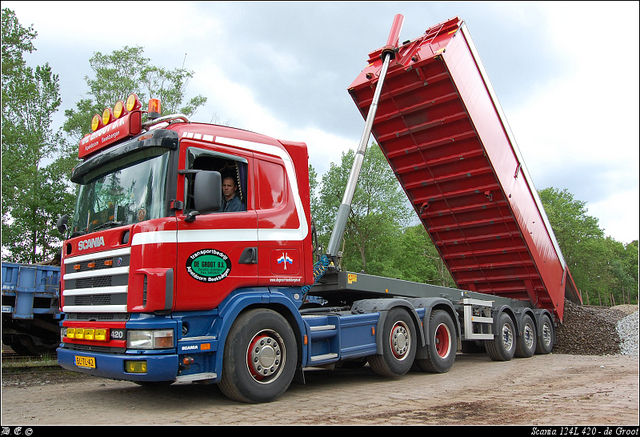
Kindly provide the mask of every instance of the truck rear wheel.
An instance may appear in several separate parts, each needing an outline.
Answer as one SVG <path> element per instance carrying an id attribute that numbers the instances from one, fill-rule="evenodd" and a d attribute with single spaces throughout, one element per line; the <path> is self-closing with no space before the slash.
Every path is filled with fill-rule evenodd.
<path id="1" fill-rule="evenodd" d="M 423 359 L 416 359 L 417 363 L 422 370 L 434 373 L 444 373 L 450 370 L 455 360 L 457 346 L 456 333 L 454 323 L 451 317 L 446 311 L 440 310 L 436 310 L 431 313 L 428 329 L 428 334 L 430 338 L 429 344 L 425 345 L 427 352 L 427 358 Z"/>
<path id="2" fill-rule="evenodd" d="M 489 357 L 494 361 L 508 361 L 512 359 L 515 353 L 516 345 L 516 333 L 515 326 L 512 319 L 508 314 L 503 312 L 499 317 L 498 329 L 493 340 L 487 340 L 485 344 Z"/>
<path id="3" fill-rule="evenodd" d="M 545 314 L 541 318 L 541 322 L 539 327 L 539 331 L 537 340 L 536 351 L 537 354 L 547 354 L 551 353 L 553 347 L 554 331 L 554 325 L 549 316 Z"/>
<path id="4" fill-rule="evenodd" d="M 386 376 L 401 376 L 408 372 L 413 364 L 416 352 L 417 342 L 417 335 L 414 323 L 409 313 L 403 309 L 399 308 L 393 308 L 388 313 L 385 319 L 382 334 L 382 355 L 377 354 L 369 356 L 368 360 L 371 367 L 376 373 Z"/>
<path id="5" fill-rule="evenodd" d="M 293 379 L 297 363 L 297 346 L 294 334 L 287 320 L 276 312 L 268 309 L 254 309 L 241 314 L 233 324 L 225 344 L 220 388 L 225 395 L 233 400 L 249 403 L 271 402 L 285 392 Z"/>
<path id="6" fill-rule="evenodd" d="M 522 335 L 517 338 L 515 356 L 521 358 L 528 358 L 534 355 L 537 343 L 537 338 L 535 326 L 533 319 L 528 315 L 524 315 L 523 320 Z"/>

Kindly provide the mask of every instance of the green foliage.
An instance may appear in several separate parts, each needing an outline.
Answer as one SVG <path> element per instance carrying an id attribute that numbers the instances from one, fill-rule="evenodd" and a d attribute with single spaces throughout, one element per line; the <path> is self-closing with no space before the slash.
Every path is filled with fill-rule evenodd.
<path id="1" fill-rule="evenodd" d="M 32 68 L 25 65 L 24 54 L 35 51 L 33 41 L 38 33 L 31 27 L 25 28 L 19 22 L 14 12 L 4 7 L 2 11 L 2 258 L 7 261 L 33 263 L 50 259 L 61 243 L 61 237 L 55 229 L 57 218 L 64 214 L 71 214 L 74 206 L 74 188 L 69 181 L 70 171 L 77 162 L 77 141 L 90 130 L 90 121 L 93 115 L 113 106 L 117 100 L 124 99 L 134 91 L 143 102 L 152 97 L 161 99 L 163 115 L 180 112 L 190 117 L 207 99 L 199 95 L 185 101 L 185 89 L 194 72 L 183 68 L 170 70 L 152 65 L 141 47 L 125 47 L 110 54 L 95 53 L 89 62 L 95 74 L 93 78 L 85 77 L 89 89 L 88 96 L 79 100 L 74 109 L 65 112 L 67 119 L 62 130 L 54 131 L 51 117 L 58 109 L 61 103 L 58 75 L 54 74 L 48 64 Z M 69 143 L 64 132 L 74 138 Z"/>
<path id="2" fill-rule="evenodd" d="M 353 200 L 343 240 L 344 244 L 342 266 L 346 269 L 374 274 L 381 274 L 390 269 L 391 241 L 401 233 L 401 225 L 405 223 L 408 213 L 404 197 L 392 172 L 378 147 L 370 147 L 365 157 L 357 188 Z M 354 159 L 354 150 L 343 153 L 340 167 L 331 162 L 329 170 L 323 177 L 316 209 L 314 215 L 321 241 L 326 245 L 330 237 L 339 207 Z"/>
<path id="3" fill-rule="evenodd" d="M 409 226 L 413 212 L 397 180 L 379 147 L 373 144 L 366 153 L 343 239 L 341 267 L 347 270 L 419 282 L 427 282 L 451 286 L 453 282 L 428 235 L 422 226 Z M 340 165 L 331 163 L 328 171 L 323 175 L 317 198 L 312 202 L 312 214 L 320 235 L 319 240 L 326 246 L 333 230 L 338 208 L 341 202 L 354 159 L 354 150 L 343 153 Z M 315 185 L 315 172 L 311 185 Z"/>
<path id="4" fill-rule="evenodd" d="M 599 227 L 598 219 L 587 214 L 586 202 L 575 199 L 573 195 L 565 189 L 547 188 L 538 192 L 563 254 L 577 287 L 583 293 L 583 302 L 598 305 L 619 304 L 625 302 L 637 302 L 638 294 L 638 241 L 626 245 L 604 236 L 604 231 Z"/>
<path id="5" fill-rule="evenodd" d="M 23 57 L 23 53 L 31 53 L 35 48 L 32 42 L 37 34 L 31 27 L 23 28 L 12 10 L 2 9 L 2 46 L 3 64 L 2 87 L 2 237 L 3 259 L 8 261 L 33 263 L 49 259 L 60 245 L 59 237 L 54 229 L 57 218 L 68 210 L 67 206 L 73 202 L 69 187 L 64 182 L 64 175 L 68 170 L 68 147 L 60 132 L 54 132 L 51 118 L 61 104 L 58 75 L 53 74 L 48 64 L 33 68 L 27 67 Z"/>
<path id="6" fill-rule="evenodd" d="M 395 258 L 396 263 L 402 272 L 401 279 L 417 282 L 421 282 L 450 287 L 455 287 L 455 284 L 440 255 L 422 224 L 408 227 L 404 231 L 400 241 L 399 250 Z"/>
<path id="7" fill-rule="evenodd" d="M 162 115 L 181 113 L 187 116 L 193 115 L 200 106 L 204 105 L 207 99 L 199 94 L 184 103 L 186 87 L 195 72 L 183 68 L 167 69 L 152 65 L 149 58 L 144 57 L 144 49 L 138 46 L 134 47 L 125 46 L 122 50 L 116 50 L 109 54 L 95 53 L 89 62 L 95 75 L 92 79 L 86 75 L 85 80 L 89 88 L 89 97 L 81 99 L 76 103 L 76 108 L 64 111 L 67 119 L 62 129 L 77 140 L 90 131 L 90 121 L 94 114 L 101 114 L 105 108 L 112 107 L 119 100 L 124 100 L 132 93 L 136 93 L 143 104 L 150 98 L 160 98 L 162 105 Z"/>

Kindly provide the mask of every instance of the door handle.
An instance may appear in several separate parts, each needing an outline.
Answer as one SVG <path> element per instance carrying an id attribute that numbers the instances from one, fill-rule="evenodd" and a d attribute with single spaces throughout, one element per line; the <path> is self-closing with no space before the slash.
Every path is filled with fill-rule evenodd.
<path id="1" fill-rule="evenodd" d="M 248 247 L 243 250 L 243 251 L 238 262 L 240 264 L 256 264 L 258 263 L 257 256 L 257 247 Z"/>

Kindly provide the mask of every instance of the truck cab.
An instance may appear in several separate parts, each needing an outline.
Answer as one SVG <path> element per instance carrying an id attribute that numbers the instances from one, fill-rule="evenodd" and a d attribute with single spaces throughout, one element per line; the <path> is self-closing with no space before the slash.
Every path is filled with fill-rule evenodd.
<path id="1" fill-rule="evenodd" d="M 62 343 L 57 355 L 61 366 L 111 378 L 145 381 L 172 381 L 181 375 L 200 374 L 197 378 L 215 379 L 215 356 L 222 326 L 221 315 L 233 310 L 233 296 L 252 296 L 264 304 L 281 299 L 294 312 L 302 303 L 302 286 L 313 284 L 313 270 L 307 145 L 279 140 L 239 129 L 186 121 L 183 116 L 168 116 L 139 128 L 129 120 L 108 123 L 81 142 L 80 162 L 73 171 L 72 181 L 79 184 L 77 203 L 63 251 L 61 307 L 66 316 L 62 326 Z M 222 211 L 222 180 L 232 181 L 240 207 L 231 212 Z M 201 363 L 192 357 L 183 363 L 183 352 L 207 352 Z"/>

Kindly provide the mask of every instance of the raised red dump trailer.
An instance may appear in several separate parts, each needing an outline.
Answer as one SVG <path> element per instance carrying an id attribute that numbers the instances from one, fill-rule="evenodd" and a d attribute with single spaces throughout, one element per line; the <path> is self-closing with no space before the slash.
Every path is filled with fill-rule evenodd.
<path id="1" fill-rule="evenodd" d="M 529 301 L 535 307 L 546 308 L 562 320 L 565 295 L 570 301 L 581 302 L 581 297 L 575 285 L 500 105 L 466 26 L 462 20 L 456 17 L 429 28 L 421 37 L 404 43 L 393 51 L 372 128 L 372 133 L 460 289 Z M 370 53 L 367 66 L 350 86 L 349 91 L 362 114 L 366 117 L 378 82 L 383 61 L 382 54 L 391 52 L 384 47 Z"/>

